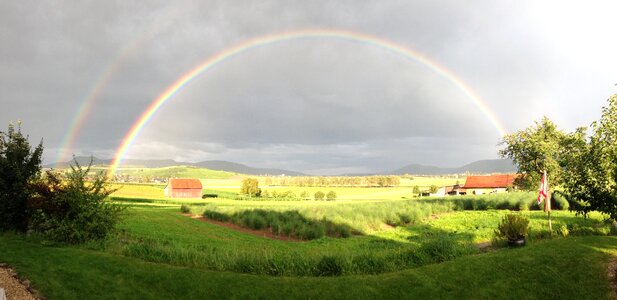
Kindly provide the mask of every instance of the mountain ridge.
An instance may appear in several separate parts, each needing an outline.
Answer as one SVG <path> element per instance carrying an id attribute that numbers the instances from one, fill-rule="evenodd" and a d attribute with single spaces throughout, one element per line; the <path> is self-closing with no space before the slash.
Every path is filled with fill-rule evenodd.
<path id="1" fill-rule="evenodd" d="M 360 176 L 383 175 L 431 175 L 464 174 L 515 173 L 517 170 L 512 161 L 505 159 L 488 159 L 475 161 L 457 168 L 445 168 L 420 164 L 410 164 L 394 170 L 382 172 L 369 172 L 361 174 L 343 174 L 338 176 Z M 248 166 L 243 164 L 219 160 L 211 160 L 192 163 L 186 162 L 180 162 L 169 159 L 149 160 L 127 159 L 123 161 L 123 165 L 127 166 L 151 168 L 158 168 L 183 165 L 250 175 L 276 175 L 299 176 L 310 176 L 305 173 L 289 170 L 274 168 L 259 168 Z M 101 159 L 94 157 L 78 156 L 74 158 L 81 166 L 88 165 L 92 158 L 93 165 L 112 165 L 113 159 Z M 43 166 L 46 168 L 65 168 L 69 167 L 69 162 L 65 162 L 58 165 L 50 164 Z"/>

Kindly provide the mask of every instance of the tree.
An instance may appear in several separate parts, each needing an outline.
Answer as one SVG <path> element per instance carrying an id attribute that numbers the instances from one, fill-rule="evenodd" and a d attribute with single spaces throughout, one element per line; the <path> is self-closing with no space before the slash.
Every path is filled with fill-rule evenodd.
<path id="1" fill-rule="evenodd" d="M 554 123 L 545 116 L 540 122 L 535 121 L 535 125 L 521 131 L 506 135 L 500 143 L 506 147 L 498 152 L 502 158 L 508 158 L 512 160 L 517 167 L 519 175 L 515 182 L 516 186 L 522 189 L 531 190 L 536 189 L 542 174 L 545 169 L 549 177 L 549 181 L 553 187 L 562 183 L 562 169 L 561 165 L 565 163 L 566 151 L 564 147 L 567 135 L 563 132 L 557 129 Z"/>
<path id="2" fill-rule="evenodd" d="M 14 230 L 23 232 L 27 231 L 29 220 L 28 202 L 32 194 L 30 183 L 39 177 L 41 168 L 41 158 L 43 150 L 42 141 L 39 144 L 33 151 L 28 140 L 29 137 L 22 134 L 19 122 L 16 129 L 13 124 L 9 124 L 7 132 L 0 132 L 0 231 Z"/>
<path id="3" fill-rule="evenodd" d="M 415 185 L 412 190 L 412 193 L 417 196 L 420 194 L 420 189 L 418 185 Z"/>
<path id="4" fill-rule="evenodd" d="M 432 194 L 436 193 L 438 190 L 438 186 L 433 184 L 433 185 L 430 186 L 429 191 Z"/>
<path id="5" fill-rule="evenodd" d="M 321 191 L 317 191 L 314 195 L 315 200 L 323 200 L 325 196 L 325 194 Z"/>
<path id="6" fill-rule="evenodd" d="M 589 139 L 585 138 L 585 128 L 580 128 L 566 139 L 568 149 L 565 166 L 565 177 L 566 195 L 570 200 L 572 209 L 585 215 L 589 212 L 595 210 L 608 214 L 612 220 L 617 220 L 617 93 L 608 99 L 608 105 L 602 108 L 602 116 L 600 120 L 591 124 L 592 133 Z"/>
<path id="7" fill-rule="evenodd" d="M 336 200 L 337 195 L 336 194 L 334 191 L 329 191 L 326 196 L 326 198 L 328 201 L 332 201 Z"/>
<path id="8" fill-rule="evenodd" d="M 259 197 L 261 193 L 261 191 L 258 186 L 258 182 L 257 179 L 251 178 L 245 178 L 242 183 L 241 192 L 241 193 L 250 197 Z"/>

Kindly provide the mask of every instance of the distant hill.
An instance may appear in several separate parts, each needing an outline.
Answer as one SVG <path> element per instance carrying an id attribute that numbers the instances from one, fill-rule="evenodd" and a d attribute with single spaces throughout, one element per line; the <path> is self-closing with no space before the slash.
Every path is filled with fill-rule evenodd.
<path id="1" fill-rule="evenodd" d="M 298 172 L 288 170 L 268 168 L 256 168 L 247 166 L 242 164 L 224 161 L 211 160 L 213 161 L 205 161 L 192 164 L 194 166 L 206 168 L 214 170 L 221 170 L 229 172 L 233 172 L 237 173 L 253 175 L 277 175 L 300 176 L 304 176 L 305 174 Z"/>
<path id="2" fill-rule="evenodd" d="M 303 173 L 283 169 L 263 168 L 257 168 L 248 166 L 241 164 L 225 161 L 216 161 L 216 160 L 193 163 L 185 162 L 180 162 L 173 160 L 143 160 L 126 159 L 122 161 L 122 166 L 129 167 L 158 168 L 177 166 L 190 166 L 214 170 L 251 175 L 276 175 L 303 176 Z M 113 159 L 101 159 L 94 157 L 92 159 L 93 165 L 103 166 L 112 164 Z M 91 157 L 80 156 L 74 158 L 81 166 L 86 166 L 91 162 Z M 68 168 L 70 162 L 64 162 L 56 166 L 55 164 L 51 164 L 42 166 L 46 168 Z"/>
<path id="3" fill-rule="evenodd" d="M 384 172 L 389 174 L 398 175 L 408 174 L 413 175 L 433 175 L 456 174 L 463 174 L 468 172 L 474 174 L 503 173 L 515 173 L 517 170 L 512 161 L 505 159 L 493 159 L 489 160 L 479 160 L 457 168 L 442 168 L 433 166 L 429 166 L 417 164 L 411 164 L 390 172 Z"/>

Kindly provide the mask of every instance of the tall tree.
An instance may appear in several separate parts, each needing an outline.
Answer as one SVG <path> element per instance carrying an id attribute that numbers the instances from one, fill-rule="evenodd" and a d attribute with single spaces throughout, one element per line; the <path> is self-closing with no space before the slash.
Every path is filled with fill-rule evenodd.
<path id="1" fill-rule="evenodd" d="M 518 168 L 518 172 L 521 176 L 516 179 L 515 183 L 519 188 L 530 190 L 537 188 L 538 183 L 544 170 L 546 170 L 549 178 L 549 181 L 553 186 L 558 185 L 562 182 L 562 169 L 560 164 L 564 163 L 564 151 L 563 144 L 565 143 L 567 135 L 562 131 L 557 129 L 554 123 L 544 116 L 539 122 L 535 122 L 535 125 L 518 132 L 506 135 L 500 143 L 506 147 L 498 152 L 502 158 L 510 158 Z"/>
<path id="2" fill-rule="evenodd" d="M 33 151 L 28 140 L 28 136 L 24 136 L 21 131 L 21 125 L 19 122 L 16 128 L 14 124 L 9 124 L 7 132 L 0 131 L 0 231 L 13 230 L 25 232 L 28 228 L 28 202 L 32 194 L 30 183 L 40 175 L 41 165 L 41 159 L 43 150 L 42 141 Z"/>
<path id="3" fill-rule="evenodd" d="M 261 193 L 261 191 L 258 186 L 258 180 L 253 178 L 245 178 L 242 183 L 241 192 L 241 193 L 250 197 L 259 197 Z"/>
<path id="4" fill-rule="evenodd" d="M 585 136 L 584 129 L 579 129 L 576 133 L 569 136 L 568 153 L 566 168 L 566 193 L 573 203 L 572 207 L 579 212 L 585 214 L 594 210 L 608 214 L 612 220 L 617 220 L 617 93 L 608 99 L 608 105 L 602 108 L 602 118 L 591 125 L 592 134 L 588 140 Z"/>

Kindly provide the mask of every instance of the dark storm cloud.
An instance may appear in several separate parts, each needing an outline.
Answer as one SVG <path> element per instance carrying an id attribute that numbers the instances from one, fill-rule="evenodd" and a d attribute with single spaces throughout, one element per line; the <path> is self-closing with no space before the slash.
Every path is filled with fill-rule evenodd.
<path id="1" fill-rule="evenodd" d="M 615 24 L 610 3 L 587 2 L 583 5 L 559 2 L 344 1 L 157 1 L 141 2 L 119 1 L 45 2 L 5 1 L 0 4 L 0 125 L 16 119 L 24 119 L 24 128 L 34 139 L 45 138 L 46 160 L 52 160 L 78 108 L 113 63 L 117 64 L 79 135 L 73 152 L 111 156 L 128 129 L 153 99 L 181 75 L 211 55 L 259 35 L 305 28 L 338 28 L 372 34 L 415 49 L 452 71 L 475 91 L 509 131 L 519 130 L 545 114 L 567 129 L 587 124 L 597 117 L 606 97 L 614 91 L 617 46 L 610 36 Z M 498 136 L 493 125 L 457 87 L 426 67 L 377 47 L 330 39 L 307 39 L 280 43 L 249 51 L 221 63 L 192 82 L 154 117 L 129 153 L 132 157 L 173 158 L 189 160 L 225 159 L 267 167 L 286 167 L 316 172 L 383 170 L 414 162 L 451 166 L 496 156 Z"/>

